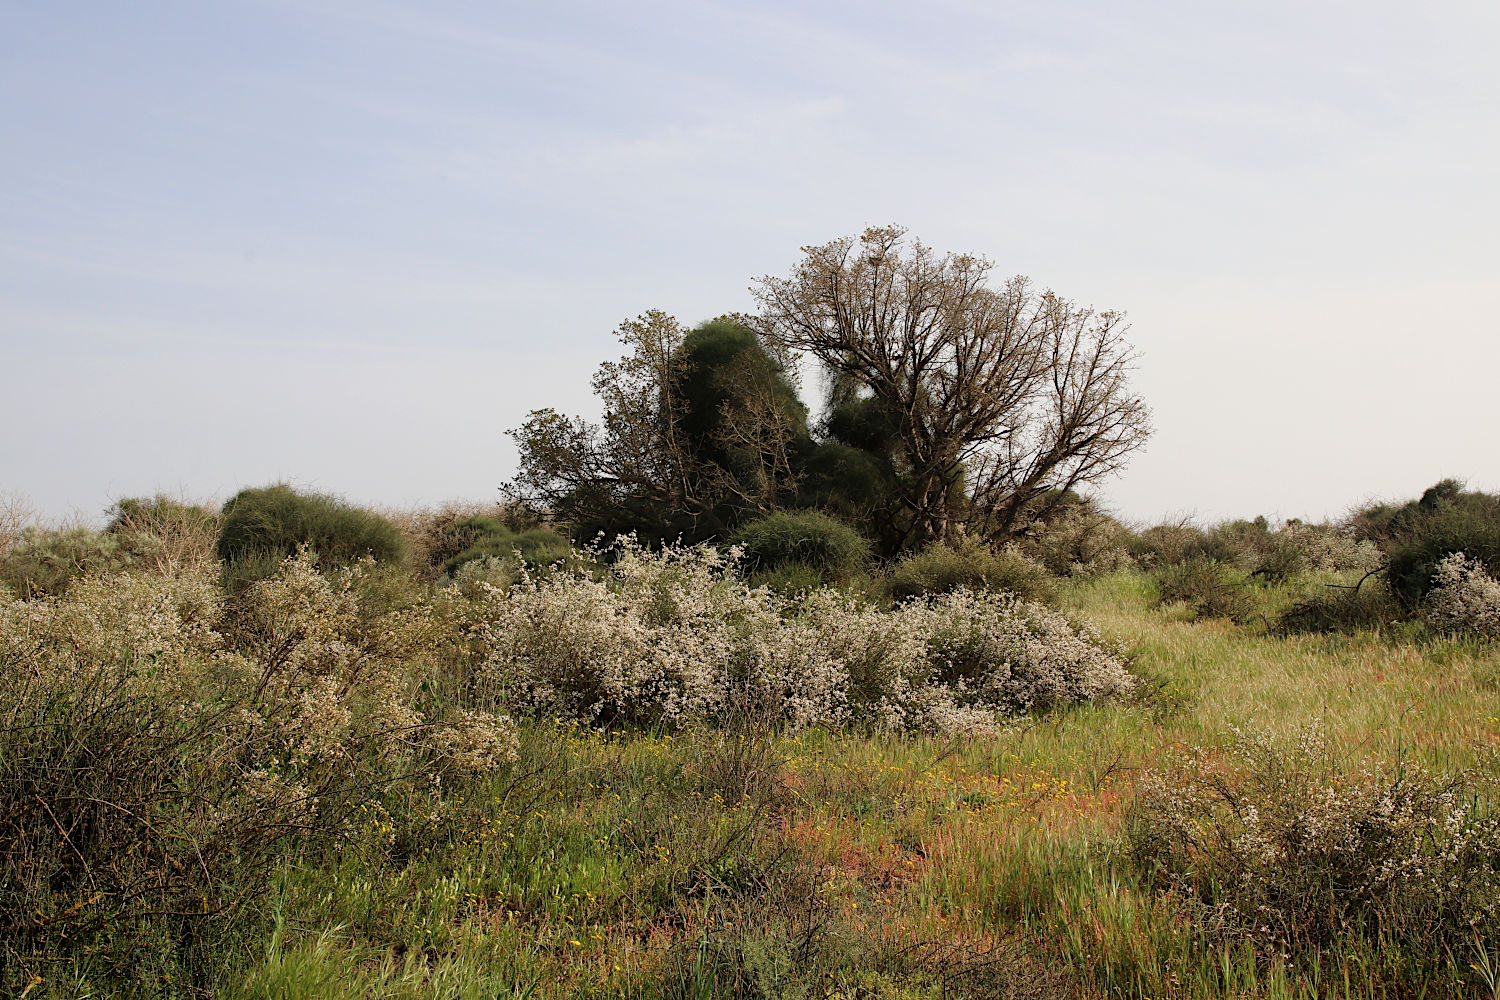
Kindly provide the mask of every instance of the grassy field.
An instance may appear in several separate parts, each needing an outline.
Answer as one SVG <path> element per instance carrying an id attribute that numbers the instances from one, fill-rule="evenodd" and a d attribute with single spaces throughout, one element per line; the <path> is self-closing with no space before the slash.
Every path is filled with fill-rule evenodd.
<path id="1" fill-rule="evenodd" d="M 1090 705 L 1023 720 L 999 735 L 947 741 L 809 730 L 794 735 L 747 723 L 734 731 L 599 731 L 555 719 L 523 723 L 519 763 L 459 799 L 411 786 L 364 810 L 365 829 L 341 850 L 291 858 L 274 876 L 268 904 L 246 917 L 238 946 L 205 945 L 216 997 L 534 997 L 1281 997 L 1496 996 L 1492 953 L 1458 940 L 1437 956 L 1354 931 L 1313 950 L 1289 951 L 1205 934 L 1176 897 L 1147 880 L 1129 857 L 1130 806 L 1143 775 L 1198 747 L 1217 757 L 1237 729 L 1320 734 L 1333 762 L 1353 772 L 1376 761 L 1449 773 L 1492 767 L 1500 733 L 1499 654 L 1482 644 L 1387 642 L 1378 637 L 1279 637 L 1154 606 L 1147 577 L 1124 573 L 1070 584 L 1062 602 L 1123 646 L 1145 684 L 1127 701 Z M 34 997 L 116 996 L 79 962 L 45 970 L 25 992 Z M 171 962 L 133 985 L 140 995 L 176 993 Z"/>

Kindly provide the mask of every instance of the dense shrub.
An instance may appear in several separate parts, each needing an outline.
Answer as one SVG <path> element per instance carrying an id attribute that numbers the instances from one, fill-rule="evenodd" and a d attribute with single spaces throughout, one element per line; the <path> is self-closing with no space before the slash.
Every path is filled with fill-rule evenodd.
<path id="1" fill-rule="evenodd" d="M 567 558 L 572 550 L 569 541 L 552 529 L 539 527 L 520 532 L 513 531 L 497 520 L 484 517 L 470 517 L 454 523 L 445 533 L 448 543 L 444 547 L 458 550 L 443 562 L 444 573 L 451 575 L 466 563 L 484 558 L 513 559 L 518 555 L 529 568 L 543 567 Z"/>
<path id="2" fill-rule="evenodd" d="M 995 726 L 1002 714 L 1124 693 L 1134 682 L 1119 659 L 1091 635 L 1044 608 L 1009 595 L 958 592 L 908 604 L 887 613 L 844 592 L 820 589 L 793 601 L 747 587 L 725 556 L 712 550 L 669 548 L 652 554 L 626 542 L 604 577 L 559 573 L 491 592 L 481 631 L 488 651 L 475 683 L 543 711 L 560 711 L 586 719 L 676 723 L 720 719 L 749 705 L 794 726 L 846 723 L 947 731 Z"/>
<path id="3" fill-rule="evenodd" d="M 1215 537 L 1196 525 L 1185 523 L 1159 525 L 1147 528 L 1130 537 L 1127 542 L 1130 553 L 1137 563 L 1148 570 L 1183 563 L 1195 558 L 1201 558 L 1223 562 L 1232 561 L 1236 553 L 1223 536 Z"/>
<path id="4" fill-rule="evenodd" d="M 1424 602 L 1423 612 L 1428 622 L 1440 630 L 1471 634 L 1486 638 L 1500 638 L 1500 581 L 1486 573 L 1482 565 L 1460 552 L 1444 557 L 1440 563 Z"/>
<path id="5" fill-rule="evenodd" d="M 1244 575 L 1225 563 L 1203 556 L 1196 556 L 1181 562 L 1159 566 L 1152 574 L 1158 585 L 1160 600 L 1164 603 L 1186 603 L 1197 618 L 1225 618 L 1238 622 L 1246 621 L 1254 613 L 1254 603 Z"/>
<path id="6" fill-rule="evenodd" d="M 515 751 L 509 721 L 477 707 L 448 709 L 436 701 L 423 664 L 435 645 L 432 612 L 419 601 L 376 607 L 361 599 L 371 562 L 319 574 L 306 551 L 226 603 L 209 567 L 174 576 L 134 574 L 79 577 L 62 597 L 0 601 L 0 942 L 0 989 L 14 985 L 25 964 L 73 954 L 117 970 L 131 968 L 163 950 L 183 958 L 269 888 L 266 873 L 298 845 L 347 839 L 359 832 L 353 818 L 395 780 L 482 771 L 505 765 Z"/>
<path id="7" fill-rule="evenodd" d="M 1267 736 L 1241 737 L 1228 748 L 1228 768 L 1220 752 L 1201 752 L 1142 780 L 1128 821 L 1132 858 L 1147 878 L 1184 901 L 1200 931 L 1221 942 L 1256 938 L 1272 949 L 1301 952 L 1358 940 L 1399 948 L 1416 959 L 1440 963 L 1450 954 L 1467 954 L 1477 941 L 1490 950 L 1500 943 L 1500 833 L 1491 795 L 1479 795 L 1494 777 L 1469 772 L 1445 780 L 1409 764 L 1347 772 L 1322 737 L 1308 733 L 1290 749 Z"/>
<path id="8" fill-rule="evenodd" d="M 117 572 L 131 565 L 136 556 L 117 536 L 80 527 L 57 530 L 49 530 L 36 526 L 29 526 L 21 532 L 8 551 L 0 555 L 0 582 L 21 597 L 28 598 L 63 594 L 75 578 L 90 574 Z"/>
<path id="9" fill-rule="evenodd" d="M 1357 586 L 1325 587 L 1295 602 L 1279 615 L 1276 622 L 1276 631 L 1291 633 L 1351 632 L 1381 629 L 1407 617 L 1408 613 L 1382 580 L 1371 580 Z"/>
<path id="10" fill-rule="evenodd" d="M 165 574 L 187 571 L 210 565 L 215 561 L 218 535 L 218 515 L 202 505 L 191 504 L 159 494 L 151 498 L 124 498 L 110 508 L 105 533 L 117 538 L 123 548 L 131 553 L 134 565 Z"/>
<path id="11" fill-rule="evenodd" d="M 747 568 L 753 571 L 772 570 L 787 566 L 808 567 L 820 573 L 827 581 L 846 581 L 863 569 L 870 559 L 870 543 L 850 526 L 826 514 L 815 511 L 781 511 L 765 515 L 742 525 L 737 536 L 737 543 L 742 547 Z"/>
<path id="12" fill-rule="evenodd" d="M 1277 532 L 1269 532 L 1246 549 L 1246 555 L 1253 564 L 1251 572 L 1272 582 L 1283 582 L 1298 575 L 1315 572 L 1367 572 L 1379 566 L 1384 559 L 1378 548 L 1368 540 L 1358 540 L 1349 532 L 1327 524 L 1311 524 L 1291 519 Z"/>
<path id="13" fill-rule="evenodd" d="M 245 580 L 261 578 L 278 568 L 282 562 L 303 547 L 315 554 L 325 567 L 342 566 L 369 556 L 379 562 L 398 563 L 404 561 L 407 549 L 402 536 L 389 521 L 326 494 L 300 493 L 288 485 L 282 484 L 242 491 L 223 505 L 217 555 L 231 567 L 231 577 Z"/>
<path id="14" fill-rule="evenodd" d="M 1418 606 L 1429 590 L 1443 560 L 1454 553 L 1463 551 L 1468 558 L 1481 564 L 1490 575 L 1500 575 L 1500 498 L 1477 492 L 1453 492 L 1435 487 L 1420 500 L 1398 509 L 1392 516 L 1385 547 L 1389 557 L 1389 578 L 1392 589 L 1410 607 Z"/>
<path id="15" fill-rule="evenodd" d="M 958 590 L 1011 592 L 1030 600 L 1048 601 L 1055 593 L 1054 581 L 1044 567 L 1013 548 L 996 549 L 975 540 L 965 540 L 955 545 L 935 545 L 900 560 L 889 572 L 885 584 L 889 595 L 898 600 L 919 596 L 949 593 Z"/>
<path id="16" fill-rule="evenodd" d="M 1129 533 L 1119 521 L 1096 508 L 1094 504 L 1085 501 L 1070 505 L 1046 521 L 1032 525 L 1019 540 L 1020 551 L 1057 576 L 1111 572 L 1130 564 Z"/>

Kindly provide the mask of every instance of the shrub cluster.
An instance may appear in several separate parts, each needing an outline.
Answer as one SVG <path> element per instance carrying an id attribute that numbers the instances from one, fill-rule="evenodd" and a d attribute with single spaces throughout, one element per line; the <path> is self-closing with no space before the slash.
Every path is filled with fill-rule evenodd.
<path id="1" fill-rule="evenodd" d="M 601 577 L 569 572 L 529 578 L 507 591 L 489 587 L 481 628 L 486 654 L 475 680 L 484 689 L 542 711 L 559 711 L 590 720 L 668 723 L 723 719 L 748 709 L 798 726 L 846 723 L 944 731 L 995 726 L 1003 714 L 1122 694 L 1135 684 L 1120 659 L 1086 629 L 1076 628 L 1059 614 L 1011 595 L 957 591 L 883 611 L 850 595 L 822 588 L 792 600 L 747 585 L 736 570 L 737 553 L 673 547 L 652 553 L 626 541 Z"/>
<path id="2" fill-rule="evenodd" d="M 1114 518 L 1099 510 L 1092 501 L 1081 500 L 1066 506 L 1051 518 L 1029 526 L 1019 539 L 1020 551 L 1056 576 L 1063 576 L 1112 572 L 1132 564 L 1128 529 Z"/>
<path id="3" fill-rule="evenodd" d="M 1160 565 L 1151 573 L 1158 586 L 1160 600 L 1164 603 L 1186 603 L 1196 617 L 1229 619 L 1240 623 L 1248 620 L 1253 613 L 1255 605 L 1250 593 L 1245 575 L 1228 564 L 1199 554 L 1180 562 Z"/>
<path id="4" fill-rule="evenodd" d="M 1145 877 L 1187 903 L 1199 929 L 1216 940 L 1258 939 L 1279 950 L 1306 951 L 1348 941 L 1352 934 L 1440 962 L 1450 951 L 1467 952 L 1478 938 L 1491 950 L 1500 940 L 1500 822 L 1484 789 L 1493 790 L 1493 775 L 1468 773 L 1444 780 L 1411 765 L 1345 770 L 1321 735 L 1310 731 L 1289 748 L 1269 736 L 1240 736 L 1228 749 L 1228 767 L 1219 753 L 1203 751 L 1143 779 L 1129 817 L 1131 855 Z"/>
<path id="5" fill-rule="evenodd" d="M 1365 572 L 1381 564 L 1381 552 L 1371 541 L 1356 537 L 1351 530 L 1327 524 L 1310 524 L 1293 519 L 1274 531 L 1264 516 L 1250 520 L 1226 521 L 1207 529 L 1190 524 L 1163 524 L 1143 530 L 1131 540 L 1132 553 L 1140 565 L 1150 570 L 1199 560 L 1216 562 L 1247 575 L 1279 583 L 1301 574 L 1320 572 Z"/>
<path id="6" fill-rule="evenodd" d="M 820 582 L 846 582 L 867 566 L 871 556 L 871 544 L 852 527 L 820 511 L 778 511 L 752 520 L 743 525 L 736 536 L 749 572 L 771 572 L 801 569 Z"/>
<path id="7" fill-rule="evenodd" d="M 950 593 L 956 590 L 1011 592 L 1029 600 L 1049 601 L 1055 594 L 1053 579 L 1045 567 L 1012 548 L 997 549 L 972 539 L 966 539 L 951 545 L 940 544 L 903 558 L 892 567 L 885 581 L 886 591 L 895 599 Z"/>
<path id="8" fill-rule="evenodd" d="M 421 602 L 367 601 L 370 560 L 324 575 L 306 550 L 227 601 L 211 568 L 166 575 L 83 576 L 62 596 L 0 600 L 0 942 L 0 984 L 13 982 L 17 968 L 41 956 L 76 955 L 128 969 L 161 941 L 190 942 L 233 917 L 267 888 L 263 875 L 297 844 L 354 836 L 354 814 L 394 780 L 502 767 L 514 754 L 514 734 L 508 720 L 493 712 L 438 703 L 425 664 L 435 643 L 433 611 Z"/>
<path id="9" fill-rule="evenodd" d="M 0 584 L 24 598 L 63 594 L 76 578 L 84 575 L 117 572 L 135 563 L 132 551 L 116 535 L 96 532 L 85 527 L 50 530 L 32 524 L 20 531 L 11 546 L 0 558 Z"/>
<path id="10" fill-rule="evenodd" d="M 1373 579 L 1348 586 L 1326 587 L 1293 603 L 1278 616 L 1275 625 L 1277 631 L 1287 633 L 1324 633 L 1382 629 L 1406 618 L 1408 613 L 1383 581 Z"/>
<path id="11" fill-rule="evenodd" d="M 1417 608 L 1435 584 L 1434 579 L 1444 559 L 1459 551 L 1465 553 L 1469 559 L 1482 565 L 1491 576 L 1500 575 L 1500 498 L 1476 491 L 1465 491 L 1451 479 L 1426 490 L 1421 499 L 1398 507 L 1363 511 L 1365 531 L 1380 541 L 1389 558 L 1389 585 L 1408 607 Z"/>
<path id="12" fill-rule="evenodd" d="M 327 565 L 347 565 L 367 557 L 383 563 L 399 564 L 405 561 L 408 547 L 399 531 L 387 520 L 329 495 L 299 492 L 286 484 L 243 490 L 223 505 L 216 554 L 228 566 L 228 578 L 237 586 L 273 574 L 284 560 L 305 547 Z"/>
<path id="13" fill-rule="evenodd" d="M 1500 582 L 1486 572 L 1483 565 L 1459 551 L 1444 558 L 1439 564 L 1424 602 L 1424 614 L 1429 623 L 1443 631 L 1466 633 L 1489 639 L 1500 638 Z"/>

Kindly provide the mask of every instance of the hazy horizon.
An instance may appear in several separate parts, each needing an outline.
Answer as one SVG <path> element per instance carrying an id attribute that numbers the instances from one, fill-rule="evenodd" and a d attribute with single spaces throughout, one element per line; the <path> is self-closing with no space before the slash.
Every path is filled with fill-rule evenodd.
<path id="1" fill-rule="evenodd" d="M 536 7 L 343 1 L 231 0 L 221 3 L 0 5 L 0 119 L 11 153 L 0 162 L 1 490 L 27 494 L 47 516 L 98 515 L 115 498 L 165 491 L 201 499 L 279 480 L 397 508 L 490 497 L 515 468 L 507 430 L 538 406 L 595 415 L 589 376 L 618 350 L 613 329 L 650 307 L 692 323 L 752 307 L 751 280 L 790 271 L 800 247 L 895 221 L 938 250 L 974 251 L 1071 299 L 1127 312 L 1141 360 L 1134 384 L 1153 411 L 1156 434 L 1123 474 L 1095 491 L 1123 518 L 1335 517 L 1367 498 L 1407 498 L 1448 475 L 1500 490 L 1493 373 L 1500 368 L 1500 128 L 1500 8 L 1469 2 L 1431 6 L 1273 3 L 1212 10 L 1194 4 L 1004 3 L 756 5 L 582 3 Z"/>

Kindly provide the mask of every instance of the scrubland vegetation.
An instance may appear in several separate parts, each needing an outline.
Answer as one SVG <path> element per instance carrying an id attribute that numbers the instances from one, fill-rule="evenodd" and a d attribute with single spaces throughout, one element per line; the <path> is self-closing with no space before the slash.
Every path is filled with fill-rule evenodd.
<path id="1" fill-rule="evenodd" d="M 1365 505 L 1339 523 L 1122 524 L 1086 494 L 1148 435 L 1150 414 L 1131 392 L 1124 322 L 1014 280 L 992 292 L 982 259 L 931 252 L 889 228 L 810 249 L 791 278 L 761 280 L 761 317 L 724 317 L 689 331 L 659 312 L 621 326 L 628 355 L 598 371 L 599 424 L 536 410 L 515 433 L 522 459 L 503 503 L 381 513 L 281 484 L 243 491 L 222 505 L 122 499 L 103 528 L 39 525 L 15 502 L 0 508 L 0 990 L 26 997 L 400 998 L 1497 997 L 1500 986 L 1500 499 L 1445 480 L 1410 502 Z M 831 389 L 817 421 L 798 396 L 792 351 L 822 363 Z"/>
<path id="2" fill-rule="evenodd" d="M 787 546 L 785 518 L 738 546 L 649 548 L 631 540 L 580 550 L 518 510 L 454 508 L 384 517 L 282 487 L 240 494 L 219 511 L 163 499 L 121 502 L 104 530 L 19 527 L 6 535 L 0 614 L 3 988 L 30 996 L 1492 996 L 1495 986 L 1500 849 L 1494 780 L 1500 776 L 1500 655 L 1491 645 L 1500 589 L 1483 557 L 1437 555 L 1425 595 L 1405 601 L 1378 568 L 1427 543 L 1425 515 L 1442 524 L 1480 495 L 1446 487 L 1406 506 L 1401 532 L 1372 532 L 1365 510 L 1344 526 L 1251 523 L 1131 529 L 1092 513 L 1109 544 L 1062 563 L 1080 514 L 1036 526 L 1008 549 L 939 546 L 883 564 L 847 545 Z M 312 530 L 274 565 L 265 556 L 285 528 L 339 509 L 334 539 Z M 251 545 L 225 545 L 261 498 L 278 521 Z"/>

